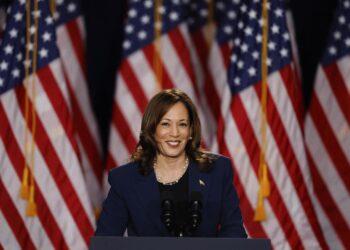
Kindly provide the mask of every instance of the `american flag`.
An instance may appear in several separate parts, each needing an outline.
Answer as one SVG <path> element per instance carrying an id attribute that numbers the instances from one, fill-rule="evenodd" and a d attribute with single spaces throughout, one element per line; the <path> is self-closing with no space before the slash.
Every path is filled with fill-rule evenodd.
<path id="1" fill-rule="evenodd" d="M 82 170 L 78 157 L 78 148 L 75 140 L 69 102 L 69 95 L 56 43 L 55 22 L 49 11 L 47 1 L 36 1 L 14 0 L 8 9 L 6 30 L 0 48 L 0 176 L 0 223 L 1 227 L 0 244 L 4 249 L 86 249 L 94 228 L 94 216 L 86 187 Z M 26 215 L 28 200 L 19 198 L 24 169 L 26 161 L 34 182 L 29 181 L 35 191 L 33 196 L 36 206 L 36 216 L 30 216 Z M 29 65 L 29 79 L 25 85 L 24 81 L 26 75 L 24 65 Z M 26 5 L 30 2 L 29 15 L 26 14 Z M 30 35 L 29 43 L 26 37 L 26 33 Z M 28 58 L 26 54 L 26 47 L 30 53 Z M 30 25 L 26 22 L 29 18 Z"/>
<path id="2" fill-rule="evenodd" d="M 266 159 L 271 187 L 271 193 L 265 204 L 267 219 L 261 223 L 253 220 L 259 188 L 258 174 L 259 158 L 261 147 L 260 118 L 259 114 L 261 106 L 260 94 L 262 86 L 260 69 L 262 36 L 262 0 L 242 0 L 194 1 L 182 0 L 162 1 L 162 6 L 155 6 L 156 1 L 145 1 L 129 1 L 128 16 L 125 25 L 124 58 L 117 72 L 117 84 L 114 105 L 114 111 L 109 150 L 109 167 L 113 167 L 126 161 L 130 153 L 134 148 L 138 139 L 142 113 L 149 99 L 161 88 L 178 87 L 187 92 L 193 99 L 199 111 L 203 127 L 204 143 L 210 150 L 230 156 L 233 160 L 236 174 L 235 183 L 241 199 L 241 206 L 247 231 L 251 237 L 269 237 L 275 249 L 327 249 L 312 203 L 312 185 L 303 143 L 301 93 L 292 59 L 292 54 L 283 1 L 275 0 L 268 1 L 269 24 L 268 35 L 268 48 L 267 131 Z M 162 79 L 161 84 L 157 85 L 154 48 L 158 46 L 160 50 Z M 161 15 L 161 38 L 156 42 L 155 31 L 155 7 Z M 214 26 L 210 20 L 216 21 Z"/>
<path id="3" fill-rule="evenodd" d="M 332 249 L 350 249 L 350 212 L 349 214 L 350 203 L 350 93 L 350 1 L 343 0 L 338 2 L 338 8 L 335 14 L 334 22 L 330 32 L 328 44 L 323 57 L 319 65 L 316 76 L 312 99 L 305 121 L 305 133 L 307 149 L 307 153 L 314 186 L 315 196 L 313 200 L 327 241 Z"/>
<path id="4" fill-rule="evenodd" d="M 55 16 L 57 24 L 57 44 L 62 62 L 63 66 L 65 79 L 67 83 L 69 95 L 69 100 L 71 104 L 74 123 L 77 133 L 76 135 L 79 148 L 81 162 L 84 169 L 84 175 L 91 200 L 95 209 L 100 208 L 103 198 L 102 185 L 104 169 L 102 164 L 101 147 L 100 139 L 98 133 L 97 124 L 93 114 L 89 96 L 86 77 L 85 48 L 85 30 L 83 18 L 81 12 L 81 1 L 77 0 L 56 0 L 56 11 Z"/>

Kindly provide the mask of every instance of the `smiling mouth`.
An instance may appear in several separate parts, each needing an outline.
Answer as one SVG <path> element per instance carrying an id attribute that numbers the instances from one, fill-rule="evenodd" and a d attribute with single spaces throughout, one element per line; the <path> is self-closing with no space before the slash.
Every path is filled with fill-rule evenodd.
<path id="1" fill-rule="evenodd" d="M 180 145 L 180 141 L 167 141 L 166 143 L 169 145 L 174 147 Z"/>

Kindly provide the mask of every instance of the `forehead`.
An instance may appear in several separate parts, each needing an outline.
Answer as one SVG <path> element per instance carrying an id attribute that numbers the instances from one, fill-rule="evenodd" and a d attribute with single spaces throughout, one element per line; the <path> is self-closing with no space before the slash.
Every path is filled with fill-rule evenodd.
<path id="1" fill-rule="evenodd" d="M 168 109 L 168 110 L 161 119 L 178 119 L 176 120 L 184 119 L 188 119 L 189 116 L 188 111 L 185 105 L 181 102 L 177 102 Z"/>

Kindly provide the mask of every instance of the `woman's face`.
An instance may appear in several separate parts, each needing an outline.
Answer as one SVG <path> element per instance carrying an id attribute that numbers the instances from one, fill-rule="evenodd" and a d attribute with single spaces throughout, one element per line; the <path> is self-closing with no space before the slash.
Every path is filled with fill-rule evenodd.
<path id="1" fill-rule="evenodd" d="M 185 148 L 189 138 L 191 134 L 189 118 L 189 115 L 187 110 L 183 103 L 179 102 L 174 104 L 162 118 L 156 128 L 155 135 L 154 135 L 159 151 L 158 156 L 169 157 L 174 158 L 183 157 L 185 154 Z"/>

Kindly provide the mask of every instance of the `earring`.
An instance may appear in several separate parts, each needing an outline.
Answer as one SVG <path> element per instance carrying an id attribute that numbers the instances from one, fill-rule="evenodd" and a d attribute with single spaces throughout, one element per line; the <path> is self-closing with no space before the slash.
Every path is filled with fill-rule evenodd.
<path id="1" fill-rule="evenodd" d="M 188 140 L 192 140 L 192 137 L 189 137 Z"/>

